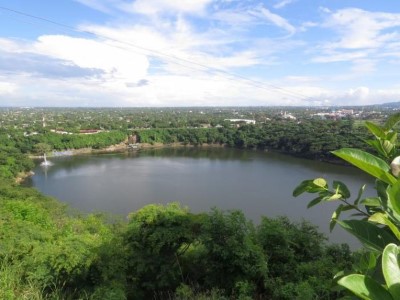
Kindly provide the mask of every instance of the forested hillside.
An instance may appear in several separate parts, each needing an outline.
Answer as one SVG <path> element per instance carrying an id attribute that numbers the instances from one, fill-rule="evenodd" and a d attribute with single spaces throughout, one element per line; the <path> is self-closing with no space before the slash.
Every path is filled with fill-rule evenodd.
<path id="1" fill-rule="evenodd" d="M 337 121 L 306 120 L 301 122 L 282 120 L 278 120 L 259 125 L 243 125 L 239 127 L 225 126 L 227 127 L 204 129 L 205 128 L 193 129 L 153 129 L 139 130 L 135 131 L 139 137 L 139 141 L 145 143 L 162 143 L 166 144 L 175 142 L 198 145 L 215 143 L 224 144 L 231 147 L 254 149 L 264 149 L 283 152 L 305 158 L 331 160 L 334 158 L 329 152 L 342 147 L 352 147 L 365 148 L 366 146 L 363 140 L 369 136 L 366 130 L 362 127 L 358 127 L 354 126 L 353 122 L 347 120 Z"/>
<path id="2" fill-rule="evenodd" d="M 15 131 L 6 134 L 4 129 L 3 136 L 9 136 L 8 143 L 12 142 L 22 153 L 37 153 L 36 144 L 48 144 L 50 150 L 60 150 L 85 148 L 100 149 L 126 141 L 129 136 L 137 136 L 137 142 L 151 144 L 161 143 L 166 145 L 177 143 L 184 145 L 194 145 L 217 144 L 235 148 L 277 151 L 304 158 L 337 161 L 329 152 L 344 147 L 354 147 L 364 149 L 370 149 L 363 141 L 371 137 L 363 127 L 357 126 L 350 120 L 339 120 L 335 121 L 321 120 L 312 120 L 294 121 L 277 119 L 272 122 L 266 122 L 261 124 L 233 126 L 226 122 L 224 126 L 209 128 L 159 128 L 124 130 L 113 130 L 109 132 L 102 132 L 95 134 L 61 134 L 43 130 L 34 135 L 25 135 L 20 131 Z"/>
<path id="3" fill-rule="evenodd" d="M 33 163 L 15 147 L 15 143 L 8 135 L 2 136 L 0 180 L 0 299 L 7 299 L 187 299 L 294 299 L 300 297 L 304 299 L 335 299 L 340 296 L 340 292 L 331 290 L 332 277 L 339 270 L 350 269 L 353 256 L 346 245 L 328 245 L 314 226 L 306 222 L 296 224 L 283 217 L 275 219 L 264 217 L 258 225 L 254 225 L 239 211 L 221 211 L 217 209 L 195 215 L 179 204 L 161 205 L 149 205 L 130 214 L 128 221 L 122 221 L 117 217 L 97 215 L 82 215 L 73 211 L 55 199 L 44 196 L 34 189 L 22 187 L 14 183 L 14 178 L 19 172 L 28 171 Z"/>

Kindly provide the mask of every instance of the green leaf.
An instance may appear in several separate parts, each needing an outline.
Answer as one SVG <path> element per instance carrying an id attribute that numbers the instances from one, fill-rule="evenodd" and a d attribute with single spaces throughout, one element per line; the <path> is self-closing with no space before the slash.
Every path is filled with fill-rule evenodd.
<path id="1" fill-rule="evenodd" d="M 379 126 L 371 122 L 367 121 L 366 120 L 365 124 L 368 129 L 372 134 L 378 138 L 382 138 L 381 139 L 385 138 L 385 133 L 383 129 Z"/>
<path id="2" fill-rule="evenodd" d="M 325 179 L 321 178 L 317 178 L 313 180 L 313 183 L 317 186 L 324 188 L 326 187 L 327 183 Z"/>
<path id="3" fill-rule="evenodd" d="M 300 195 L 305 192 L 312 193 L 316 193 L 326 191 L 326 188 L 324 188 L 314 183 L 315 180 L 305 180 L 299 184 L 295 189 L 293 192 L 293 196 L 296 197 Z"/>
<path id="4" fill-rule="evenodd" d="M 368 273 L 368 271 L 374 271 L 375 268 L 377 264 L 377 256 L 379 255 L 373 252 L 363 252 L 365 253 L 361 253 L 360 259 L 358 263 L 358 264 L 355 265 L 356 271 L 358 273 Z"/>
<path id="5" fill-rule="evenodd" d="M 365 217 L 365 214 L 361 213 L 355 213 L 351 214 L 351 217 Z"/>
<path id="6" fill-rule="evenodd" d="M 387 187 L 387 194 L 390 205 L 390 206 L 399 216 L 400 212 L 400 181 L 397 181 L 396 183 L 392 185 Z"/>
<path id="7" fill-rule="evenodd" d="M 399 259 L 399 255 L 400 251 L 398 246 L 394 244 L 388 244 L 384 250 L 382 257 L 382 264 L 383 274 L 390 293 L 394 299 L 400 299 L 400 274 Z"/>
<path id="8" fill-rule="evenodd" d="M 342 270 L 338 272 L 334 275 L 333 279 L 337 279 L 343 277 L 345 274 L 346 273 Z"/>
<path id="9" fill-rule="evenodd" d="M 336 222 L 339 217 L 341 213 L 341 212 L 346 211 L 353 209 L 354 209 L 354 207 L 350 205 L 344 205 L 342 204 L 337 207 L 337 208 L 333 213 L 330 222 L 330 231 L 331 233 L 334 228 L 334 227 L 336 224 Z"/>
<path id="10" fill-rule="evenodd" d="M 382 286 L 378 283 L 369 277 L 363 275 L 357 274 L 352 274 L 341 278 L 338 282 L 338 284 L 346 288 L 351 291 L 357 296 L 363 299 L 370 300 L 393 300 L 390 293 Z"/>
<path id="11" fill-rule="evenodd" d="M 342 204 L 337 207 L 337 208 L 333 213 L 331 218 L 329 228 L 330 228 L 330 232 L 332 232 L 332 229 L 333 231 L 335 224 L 336 226 L 336 222 L 340 215 L 343 207 L 343 205 Z"/>
<path id="12" fill-rule="evenodd" d="M 395 113 L 388 118 L 383 127 L 385 131 L 389 131 L 389 130 L 393 129 L 394 126 L 399 122 L 400 122 L 400 113 Z"/>
<path id="13" fill-rule="evenodd" d="M 326 201 L 333 201 L 338 200 L 343 198 L 341 194 L 332 194 L 334 195 L 329 195 L 324 197 L 323 200 Z"/>
<path id="14" fill-rule="evenodd" d="M 391 143 L 395 145 L 397 140 L 397 132 L 393 131 L 391 133 L 390 131 L 387 135 L 386 139 L 390 141 Z"/>
<path id="15" fill-rule="evenodd" d="M 355 205 L 357 206 L 365 189 L 366 185 L 365 183 L 362 187 L 360 187 L 357 197 L 354 202 L 354 206 Z"/>
<path id="16" fill-rule="evenodd" d="M 350 192 L 347 186 L 343 183 L 339 181 L 333 181 L 333 188 L 337 190 L 339 194 L 340 194 L 344 197 L 342 198 L 350 198 L 351 196 Z"/>
<path id="17" fill-rule="evenodd" d="M 363 205 L 376 207 L 380 207 L 382 205 L 381 201 L 379 197 L 369 197 L 371 198 L 366 198 L 361 200 L 359 203 Z"/>
<path id="18" fill-rule="evenodd" d="M 293 192 L 293 196 L 296 197 L 309 190 L 311 185 L 313 184 L 313 180 L 304 180 L 295 188 Z"/>
<path id="19" fill-rule="evenodd" d="M 387 140 L 385 140 L 381 142 L 382 148 L 384 149 L 385 153 L 387 153 L 388 157 L 390 155 L 395 146 L 394 144 Z"/>
<path id="20" fill-rule="evenodd" d="M 377 263 L 377 255 L 375 253 L 369 252 L 368 259 L 367 269 L 369 270 L 373 270 L 375 267 Z"/>
<path id="21" fill-rule="evenodd" d="M 383 160 L 373 155 L 358 149 L 346 148 L 338 150 L 332 152 L 332 153 L 357 167 L 369 174 L 389 184 L 393 184 L 397 181 L 395 177 L 389 173 L 390 168 L 388 164 Z"/>
<path id="22" fill-rule="evenodd" d="M 310 208 L 316 205 L 322 201 L 323 197 L 324 196 L 319 196 L 321 197 L 318 197 L 312 200 L 308 203 L 307 208 Z"/>
<path id="23" fill-rule="evenodd" d="M 388 226 L 390 229 L 399 240 L 400 240 L 400 232 L 398 228 L 392 223 L 388 217 L 388 216 L 383 213 L 379 212 L 378 212 L 369 217 L 369 221 L 384 225 Z"/>
<path id="24" fill-rule="evenodd" d="M 365 142 L 372 147 L 381 155 L 385 157 L 387 157 L 388 156 L 384 149 L 380 140 L 366 140 Z"/>
<path id="25" fill-rule="evenodd" d="M 364 220 L 345 220 L 341 221 L 337 220 L 336 222 L 344 229 L 353 235 L 367 248 L 373 251 L 382 252 L 387 244 L 397 242 L 396 238 L 386 231 L 376 225 Z"/>

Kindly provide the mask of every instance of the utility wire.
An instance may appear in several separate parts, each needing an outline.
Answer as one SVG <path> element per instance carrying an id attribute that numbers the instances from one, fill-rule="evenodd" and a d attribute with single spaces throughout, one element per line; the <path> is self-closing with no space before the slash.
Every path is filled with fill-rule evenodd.
<path id="1" fill-rule="evenodd" d="M 244 80 L 248 85 L 249 83 L 254 87 L 270 91 L 275 90 L 281 93 L 303 100 L 310 101 L 310 97 L 296 92 L 290 91 L 284 88 L 275 85 L 269 84 L 237 74 L 213 67 L 183 58 L 168 54 L 157 50 L 146 48 L 130 42 L 123 41 L 90 31 L 78 29 L 78 28 L 55 21 L 49 19 L 6 7 L 0 6 L 0 10 L 13 13 L 28 18 L 37 20 L 59 27 L 66 29 L 72 32 L 86 34 L 93 37 L 100 38 L 128 46 L 145 52 L 157 57 L 161 57 L 173 63 L 190 69 L 216 73 L 224 74 L 226 79 L 235 81 L 235 79 L 233 78 L 240 79 L 242 83 Z M 128 49 L 115 45 L 105 44 L 111 47 L 129 51 Z M 143 54 L 143 52 L 129 50 L 140 54 Z M 183 65 L 182 62 L 189 64 L 194 66 Z M 199 69 L 192 66 L 202 67 Z M 22 22 L 24 21 L 16 19 Z"/>

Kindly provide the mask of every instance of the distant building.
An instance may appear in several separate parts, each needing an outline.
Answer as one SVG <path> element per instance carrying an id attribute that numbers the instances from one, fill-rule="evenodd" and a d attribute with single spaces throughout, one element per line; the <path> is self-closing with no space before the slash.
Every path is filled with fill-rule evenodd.
<path id="1" fill-rule="evenodd" d="M 253 124 L 253 125 L 257 123 L 256 122 L 255 120 L 247 119 L 226 119 L 223 121 L 229 121 L 233 123 L 238 123 Z"/>
<path id="2" fill-rule="evenodd" d="M 83 130 L 79 130 L 79 134 L 96 134 L 102 132 L 102 130 L 98 129 L 85 129 Z"/>
<path id="3" fill-rule="evenodd" d="M 285 111 L 283 115 L 282 113 L 282 118 L 286 119 L 295 120 L 296 120 L 296 116 L 295 118 L 292 114 L 288 113 Z"/>
<path id="4" fill-rule="evenodd" d="M 352 115 L 354 114 L 354 110 L 352 109 L 342 109 L 338 111 L 340 113 L 344 115 Z"/>
<path id="5" fill-rule="evenodd" d="M 26 137 L 36 135 L 40 134 L 37 132 L 32 132 L 30 133 L 24 132 L 24 136 Z"/>
<path id="6" fill-rule="evenodd" d="M 312 116 L 319 117 L 322 119 L 331 119 L 335 120 L 343 118 L 345 118 L 348 116 L 354 116 L 354 110 L 352 109 L 343 109 L 339 110 L 330 112 L 319 112 L 312 115 Z"/>
<path id="7" fill-rule="evenodd" d="M 66 134 L 73 134 L 71 133 L 66 131 L 60 130 L 51 129 L 50 131 L 54 133 L 65 135 Z"/>

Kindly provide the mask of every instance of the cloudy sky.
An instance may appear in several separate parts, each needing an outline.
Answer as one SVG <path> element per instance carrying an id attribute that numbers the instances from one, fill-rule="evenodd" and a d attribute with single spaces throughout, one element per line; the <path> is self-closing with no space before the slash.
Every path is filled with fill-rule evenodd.
<path id="1" fill-rule="evenodd" d="M 394 0 L 263 0 L 41 0 L 0 0 L 0 106 L 203 106 L 316 105 L 358 105 L 400 101 L 400 5 Z M 28 15 L 53 21 L 65 26 L 60 26 Z"/>

